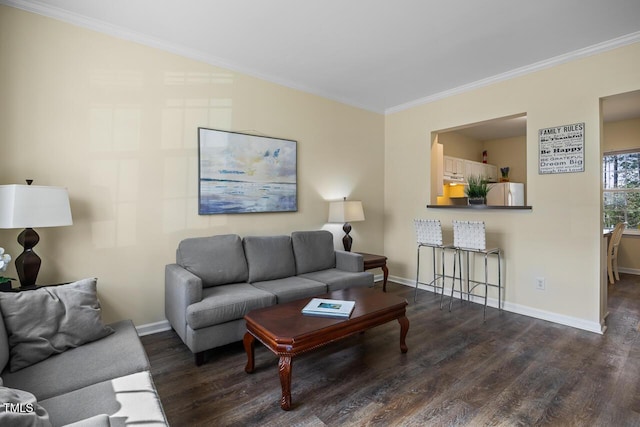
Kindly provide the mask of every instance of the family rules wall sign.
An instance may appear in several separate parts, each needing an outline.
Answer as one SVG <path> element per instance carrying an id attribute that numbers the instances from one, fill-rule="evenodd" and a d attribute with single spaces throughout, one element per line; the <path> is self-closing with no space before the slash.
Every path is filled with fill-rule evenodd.
<path id="1" fill-rule="evenodd" d="M 573 124 L 547 128 L 539 130 L 539 174 L 548 174 L 584 172 L 584 135 L 585 123 L 576 123 Z"/>

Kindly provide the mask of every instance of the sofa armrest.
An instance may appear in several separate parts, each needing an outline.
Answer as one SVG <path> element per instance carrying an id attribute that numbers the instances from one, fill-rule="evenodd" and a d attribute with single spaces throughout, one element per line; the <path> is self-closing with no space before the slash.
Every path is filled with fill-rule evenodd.
<path id="1" fill-rule="evenodd" d="M 187 307 L 192 304 L 202 300 L 202 280 L 196 275 L 176 264 L 168 264 L 165 268 L 165 315 L 174 329 L 184 341 L 186 338 L 186 317 Z"/>
<path id="2" fill-rule="evenodd" d="M 364 272 L 364 263 L 362 255 L 355 253 L 340 250 L 336 250 L 336 268 L 344 271 L 355 272 Z"/>

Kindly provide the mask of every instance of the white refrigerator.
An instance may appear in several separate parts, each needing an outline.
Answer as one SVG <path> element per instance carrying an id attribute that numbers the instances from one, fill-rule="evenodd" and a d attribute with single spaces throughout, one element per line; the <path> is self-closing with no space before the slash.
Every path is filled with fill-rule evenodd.
<path id="1" fill-rule="evenodd" d="M 491 188 L 487 195 L 487 206 L 524 206 L 524 183 L 504 182 L 500 183 L 489 184 Z"/>

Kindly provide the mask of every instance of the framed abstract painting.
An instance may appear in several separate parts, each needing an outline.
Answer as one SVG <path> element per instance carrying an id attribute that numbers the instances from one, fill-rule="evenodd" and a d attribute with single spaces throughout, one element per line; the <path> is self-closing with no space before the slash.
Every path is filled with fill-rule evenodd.
<path id="1" fill-rule="evenodd" d="M 199 215 L 266 212 L 297 212 L 297 141 L 204 128 L 198 128 L 199 154 Z"/>

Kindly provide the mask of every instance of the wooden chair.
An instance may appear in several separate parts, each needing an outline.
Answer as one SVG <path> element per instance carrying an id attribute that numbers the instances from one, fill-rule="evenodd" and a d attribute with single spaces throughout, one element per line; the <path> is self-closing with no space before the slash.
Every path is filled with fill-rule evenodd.
<path id="1" fill-rule="evenodd" d="M 618 270 L 618 264 L 617 260 L 618 250 L 619 244 L 625 227 L 624 223 L 619 222 L 613 230 L 609 240 L 607 254 L 607 268 L 609 280 L 610 284 L 614 284 L 616 280 L 620 280 Z"/>

